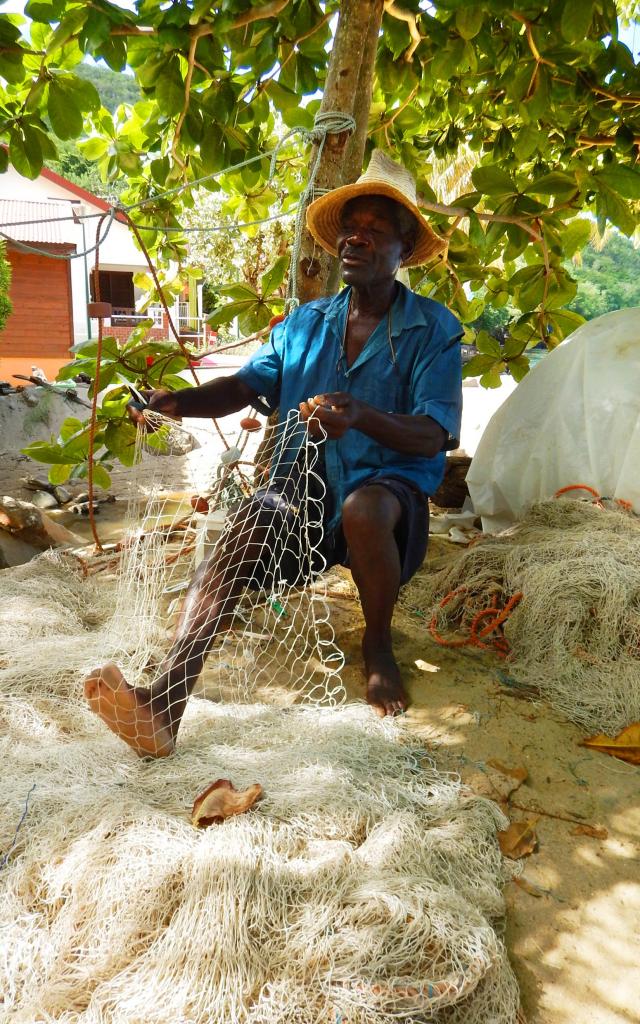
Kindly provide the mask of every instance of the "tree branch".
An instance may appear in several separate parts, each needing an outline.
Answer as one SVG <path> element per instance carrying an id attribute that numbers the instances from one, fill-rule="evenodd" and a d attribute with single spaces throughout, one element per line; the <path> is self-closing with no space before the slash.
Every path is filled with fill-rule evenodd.
<path id="1" fill-rule="evenodd" d="M 329 20 L 334 12 L 327 12 L 313 27 L 301 35 L 292 40 L 285 40 L 290 43 L 292 48 L 290 52 L 279 65 L 278 64 L 272 73 L 258 82 L 256 89 L 258 92 L 262 92 L 266 86 L 282 69 L 296 52 L 300 43 L 314 34 Z"/>
<path id="2" fill-rule="evenodd" d="M 414 53 L 421 41 L 421 37 L 417 25 L 417 20 L 416 15 L 397 6 L 396 0 L 385 0 L 384 5 L 384 10 L 393 17 L 407 23 L 412 40 L 412 42 L 403 55 L 403 59 L 407 62 L 411 61 Z"/>
<path id="3" fill-rule="evenodd" d="M 418 91 L 418 86 L 415 86 L 414 88 L 406 99 L 398 108 L 394 110 L 389 118 L 381 123 L 376 130 L 386 129 L 390 125 L 391 125 L 398 115 L 406 108 L 416 95 Z"/>
<path id="4" fill-rule="evenodd" d="M 255 21 L 273 17 L 280 13 L 286 6 L 289 0 L 272 0 L 261 7 L 255 7 L 236 18 L 229 28 L 232 30 L 243 27 Z"/>
<path id="5" fill-rule="evenodd" d="M 541 236 L 525 219 L 514 216 L 503 215 L 471 211 L 465 208 L 430 202 L 418 194 L 419 205 L 427 211 L 455 218 L 467 218 L 474 212 L 479 219 L 483 221 L 513 224 L 519 227 L 531 236 L 534 241 L 541 242 Z"/>
<path id="6" fill-rule="evenodd" d="M 190 92 L 195 63 L 195 57 L 198 41 L 206 33 L 195 31 L 190 41 L 187 59 L 188 66 L 185 78 L 184 85 L 185 96 L 183 106 L 176 125 L 171 150 L 173 158 L 184 168 L 184 164 L 177 154 L 177 148 L 180 138 L 181 130 L 188 111 L 190 100 Z"/>

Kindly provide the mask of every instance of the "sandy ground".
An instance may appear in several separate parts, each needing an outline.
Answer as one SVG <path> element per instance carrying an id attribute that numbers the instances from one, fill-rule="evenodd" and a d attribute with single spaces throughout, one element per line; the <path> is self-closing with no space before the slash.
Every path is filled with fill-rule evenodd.
<path id="1" fill-rule="evenodd" d="M 509 952 L 521 986 L 523 1014 L 530 1024 L 636 1024 L 640 1002 L 640 870 L 640 770 L 577 745 L 582 732 L 540 702 L 532 703 L 504 684 L 503 665 L 488 653 L 443 649 L 430 639 L 424 618 L 398 608 L 394 623 L 395 646 L 412 702 L 404 724 L 431 749 L 441 769 L 456 771 L 474 789 L 499 801 L 505 793 L 505 776 L 488 762 L 497 761 L 511 768 L 526 768 L 527 778 L 504 806 L 513 820 L 536 818 L 537 850 L 522 861 L 522 881 L 508 884 L 506 934 Z M 343 679 L 352 700 L 363 697 L 360 655 L 361 611 L 345 570 L 341 597 L 330 598 L 332 622 L 346 658 Z M 0 418 L 0 492 L 27 497 L 19 488 L 20 476 L 45 469 L 18 457 L 18 435 L 24 436 L 24 422 L 18 431 L 15 413 Z M 465 391 L 465 420 L 462 443 L 471 454 L 487 418 L 487 393 L 471 388 Z M 46 420 L 24 407 L 31 439 L 56 432 L 58 415 L 52 411 Z M 104 530 L 111 536 L 121 518 L 118 502 L 100 518 Z M 458 548 L 434 536 L 429 557 L 458 554 Z M 581 824 L 606 828 L 608 837 L 599 839 L 574 832 Z M 489 395 L 488 408 L 494 407 L 505 396 L 499 392 Z M 148 473 L 150 482 L 158 475 L 159 460 L 152 461 Z M 76 525 L 86 535 L 86 520 Z M 126 485 L 126 476 L 115 478 L 119 485 Z M 229 438 L 235 426 L 228 424 Z M 421 572 L 429 572 L 429 560 Z"/>
<path id="2" fill-rule="evenodd" d="M 522 699 L 500 681 L 505 666 L 490 654 L 443 649 L 430 639 L 424 620 L 398 608 L 394 622 L 394 641 L 412 703 L 405 720 L 407 728 L 433 750 L 439 767 L 457 772 L 472 788 L 499 801 L 505 790 L 505 777 L 489 765 L 490 760 L 528 771 L 527 779 L 502 806 L 513 821 L 536 817 L 537 850 L 522 861 L 522 882 L 508 884 L 506 936 L 511 959 L 521 987 L 522 1007 L 528 1024 L 635 1024 L 640 1004 L 640 871 L 640 769 L 578 746 L 582 731 L 544 704 Z M 353 699 L 362 694 L 359 642 L 362 619 L 356 599 L 332 601 L 332 616 L 338 642 L 348 657 L 343 678 Z M 574 833 L 578 825 L 598 825 L 608 830 L 606 840 Z M 434 537 L 429 558 L 448 550 L 456 558 L 455 546 Z"/>

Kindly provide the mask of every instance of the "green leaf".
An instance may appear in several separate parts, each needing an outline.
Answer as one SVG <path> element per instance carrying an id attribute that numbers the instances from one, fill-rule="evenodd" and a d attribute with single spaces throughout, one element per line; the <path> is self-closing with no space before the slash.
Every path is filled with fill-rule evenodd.
<path id="1" fill-rule="evenodd" d="M 25 70 L 22 53 L 16 52 L 0 52 L 0 76 L 4 78 L 8 82 L 14 84 L 19 84 L 23 81 Z"/>
<path id="2" fill-rule="evenodd" d="M 185 88 L 177 58 L 171 58 L 156 83 L 155 96 L 160 111 L 167 116 L 171 117 L 180 113 L 183 107 L 185 99 Z"/>
<path id="3" fill-rule="evenodd" d="M 498 361 L 495 356 L 486 354 L 480 354 L 472 357 L 470 361 L 466 363 L 463 369 L 463 375 L 465 378 L 471 376 L 478 376 L 492 370 Z"/>
<path id="4" fill-rule="evenodd" d="M 484 18 L 484 12 L 482 7 L 467 6 L 463 6 L 456 11 L 455 20 L 456 27 L 461 36 L 466 40 L 472 39 L 480 32 Z"/>
<path id="5" fill-rule="evenodd" d="M 79 148 L 85 157 L 91 161 L 96 160 L 103 156 L 107 151 L 109 147 L 109 141 L 102 137 L 95 136 L 84 142 L 79 143 Z"/>
<path id="6" fill-rule="evenodd" d="M 169 373 L 162 376 L 162 384 L 164 388 L 173 391 L 189 389 L 193 386 L 192 382 L 187 380 L 176 374 Z"/>
<path id="7" fill-rule="evenodd" d="M 118 458 L 122 464 L 129 467 L 135 465 L 136 445 L 136 439 L 137 435 L 136 428 L 130 423 L 126 421 L 112 422 L 107 425 L 104 438 L 105 447 Z"/>
<path id="8" fill-rule="evenodd" d="M 482 252 L 486 247 L 486 237 L 480 221 L 477 215 L 474 211 L 470 211 L 469 216 L 469 243 Z"/>
<path id="9" fill-rule="evenodd" d="M 258 299 L 254 296 L 251 300 L 246 299 L 241 301 L 233 301 L 216 309 L 207 320 L 208 325 L 214 329 L 220 326 L 231 323 L 236 318 L 256 308 L 258 304 Z"/>
<path id="10" fill-rule="evenodd" d="M 85 22 L 89 12 L 89 4 L 83 4 L 80 6 L 71 8 L 67 14 L 61 19 L 50 40 L 48 49 L 50 53 L 59 48 L 63 47 L 66 42 L 81 29 Z"/>
<path id="11" fill-rule="evenodd" d="M 94 463 L 93 470 L 93 482 L 94 486 L 98 486 L 105 490 L 109 489 L 111 485 L 111 479 L 110 475 L 104 466 L 103 466 L 98 463 Z"/>
<path id="12" fill-rule="evenodd" d="M 77 463 L 86 459 L 89 451 L 89 427 L 80 431 L 68 438 L 63 445 L 62 450 L 67 462 Z"/>
<path id="13" fill-rule="evenodd" d="M 61 425 L 59 432 L 59 441 L 63 444 L 70 440 L 73 436 L 77 434 L 85 428 L 85 424 L 76 417 L 68 417 Z"/>
<path id="14" fill-rule="evenodd" d="M 481 192 L 488 195 L 505 195 L 517 193 L 517 188 L 510 174 L 498 166 L 490 164 L 477 167 L 472 171 L 472 177 L 473 183 L 476 189 Z"/>
<path id="15" fill-rule="evenodd" d="M 594 175 L 596 179 L 603 182 L 612 190 L 627 199 L 636 200 L 640 199 L 640 173 L 626 166 L 612 163 L 606 165 Z"/>
<path id="16" fill-rule="evenodd" d="M 499 368 L 497 367 L 485 373 L 480 378 L 480 385 L 485 388 L 490 389 L 494 389 L 500 387 L 502 384 Z"/>
<path id="17" fill-rule="evenodd" d="M 636 219 L 627 205 L 617 192 L 609 188 L 604 181 L 599 180 L 600 190 L 596 197 L 596 212 L 599 222 L 603 217 L 608 219 L 625 234 L 632 235 L 636 226 Z"/>
<path id="18" fill-rule="evenodd" d="M 503 358 L 500 343 L 492 336 L 482 329 L 477 335 L 476 344 L 479 353 L 499 359 Z"/>
<path id="19" fill-rule="evenodd" d="M 57 464 L 52 466 L 48 473 L 48 479 L 50 484 L 55 485 L 61 485 L 67 481 L 73 468 L 73 464 Z"/>
<path id="20" fill-rule="evenodd" d="M 54 78 L 49 84 L 47 108 L 52 127 L 56 135 L 63 140 L 74 138 L 82 133 L 84 119 L 76 97 L 71 90 L 65 88 L 61 82 Z"/>
<path id="21" fill-rule="evenodd" d="M 289 266 L 290 260 L 289 255 L 282 255 L 275 262 L 261 277 L 260 291 L 263 298 L 266 299 L 281 286 L 284 280 Z"/>
<path id="22" fill-rule="evenodd" d="M 574 177 L 564 172 L 558 171 L 553 171 L 538 178 L 525 188 L 525 193 L 533 193 L 541 195 L 559 195 L 566 194 L 577 191 L 577 184 Z M 638 178 L 640 182 L 640 174 Z"/>
<path id="23" fill-rule="evenodd" d="M 11 163 L 18 173 L 32 180 L 38 177 L 43 165 L 43 155 L 39 140 L 35 132 L 24 129 L 22 134 L 15 128 L 10 132 L 9 158 Z"/>
<path id="24" fill-rule="evenodd" d="M 524 354 L 508 361 L 508 369 L 511 375 L 518 384 L 529 371 L 530 367 L 529 360 Z"/>
<path id="25" fill-rule="evenodd" d="M 561 32 L 563 37 L 567 42 L 574 43 L 580 42 L 586 38 L 593 18 L 593 4 L 587 0 L 565 0 L 561 21 Z"/>
<path id="26" fill-rule="evenodd" d="M 592 222 L 583 217 L 576 217 L 563 230 L 561 235 L 563 251 L 566 257 L 571 257 L 577 252 L 583 249 L 590 239 Z"/>
<path id="27" fill-rule="evenodd" d="M 537 150 L 540 142 L 540 134 L 538 129 L 530 125 L 523 125 L 515 139 L 513 148 L 516 158 L 522 163 L 526 162 Z"/>
<path id="28" fill-rule="evenodd" d="M 547 311 L 547 315 L 553 326 L 556 332 L 561 339 L 568 336 L 585 322 L 585 318 L 579 314 L 571 310 L 554 309 Z"/>
<path id="29" fill-rule="evenodd" d="M 63 447 L 51 442 L 37 441 L 20 450 L 22 453 L 37 461 L 45 463 L 54 464 L 65 465 L 69 463 L 69 458 L 63 451 Z"/>

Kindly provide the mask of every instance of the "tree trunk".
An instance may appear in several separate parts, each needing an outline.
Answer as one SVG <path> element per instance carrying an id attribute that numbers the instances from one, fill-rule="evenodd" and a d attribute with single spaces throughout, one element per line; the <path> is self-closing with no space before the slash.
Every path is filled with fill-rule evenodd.
<path id="1" fill-rule="evenodd" d="M 352 135 L 346 132 L 327 136 L 315 180 L 316 188 L 332 189 L 355 180 L 361 172 L 366 141 L 378 39 L 382 18 L 384 0 L 342 0 L 320 111 L 350 114 L 357 124 Z M 297 294 L 301 303 L 336 292 L 339 286 L 337 260 L 319 247 L 305 227 L 303 233 L 298 266 L 291 270 L 297 274 Z M 263 472 L 272 457 L 275 427 L 280 415 L 276 410 L 269 418 L 265 434 L 258 447 L 255 460 L 258 467 L 254 479 L 256 487 L 264 483 Z M 310 160 L 311 168 L 316 158 L 317 148 L 314 144 Z"/>
<path id="2" fill-rule="evenodd" d="M 327 136 L 322 153 L 315 181 L 316 188 L 327 190 L 352 182 L 360 174 L 366 139 L 378 37 L 383 13 L 383 0 L 345 0 L 341 5 L 320 112 L 339 112 L 353 116 L 357 124 L 353 136 L 346 132 Z M 319 247 L 305 227 L 303 234 L 297 273 L 297 290 L 300 301 L 305 302 L 337 291 L 338 283 L 335 259 Z M 314 145 L 310 160 L 310 167 L 315 162 L 318 147 Z"/>

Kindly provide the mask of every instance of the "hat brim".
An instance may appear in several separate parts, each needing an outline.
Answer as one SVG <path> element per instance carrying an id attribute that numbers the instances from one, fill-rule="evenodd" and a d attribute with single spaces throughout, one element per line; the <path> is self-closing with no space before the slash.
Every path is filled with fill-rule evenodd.
<path id="1" fill-rule="evenodd" d="M 349 200 L 365 195 L 381 195 L 396 201 L 412 213 L 417 222 L 418 232 L 414 249 L 410 257 L 401 263 L 403 267 L 419 266 L 431 260 L 447 248 L 446 240 L 441 238 L 431 229 L 418 207 L 411 202 L 400 190 L 383 181 L 370 180 L 339 187 L 314 200 L 307 209 L 306 214 L 307 227 L 314 238 L 324 249 L 337 257 L 336 241 L 340 225 L 341 212 L 344 206 Z"/>

